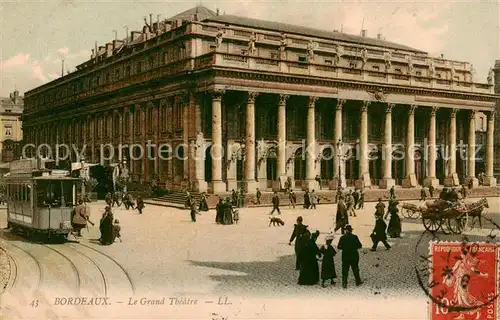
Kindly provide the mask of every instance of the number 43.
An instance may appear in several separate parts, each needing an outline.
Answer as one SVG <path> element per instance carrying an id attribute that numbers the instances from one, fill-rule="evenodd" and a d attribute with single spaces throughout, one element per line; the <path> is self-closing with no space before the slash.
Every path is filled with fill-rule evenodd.
<path id="1" fill-rule="evenodd" d="M 39 303 L 39 300 L 32 300 L 32 303 L 31 301 L 30 306 L 34 308 L 38 307 Z"/>

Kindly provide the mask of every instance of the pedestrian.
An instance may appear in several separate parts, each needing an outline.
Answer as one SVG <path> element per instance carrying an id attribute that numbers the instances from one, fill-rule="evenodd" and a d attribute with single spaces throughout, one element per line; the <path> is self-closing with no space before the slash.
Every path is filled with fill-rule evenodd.
<path id="1" fill-rule="evenodd" d="M 390 192 L 389 197 L 391 199 L 395 198 L 395 188 L 393 185 L 390 189 L 389 194 Z"/>
<path id="2" fill-rule="evenodd" d="M 358 209 L 363 209 L 364 207 L 365 194 L 363 189 L 360 189 L 359 194 L 358 205 Z"/>
<path id="3" fill-rule="evenodd" d="M 121 228 L 120 223 L 118 219 L 115 219 L 113 224 L 113 228 L 112 241 L 114 243 L 116 238 L 118 238 L 122 243 L 121 236 Z"/>
<path id="4" fill-rule="evenodd" d="M 434 193 L 435 189 L 434 186 L 430 185 L 429 188 L 429 192 L 430 198 L 433 198 L 434 197 Z"/>
<path id="5" fill-rule="evenodd" d="M 337 205 L 337 209 L 335 225 L 336 225 L 334 231 L 335 232 L 339 229 L 341 229 L 341 234 L 345 234 L 345 227 L 349 224 L 347 208 L 344 202 L 344 198 L 340 197 Z"/>
<path id="6" fill-rule="evenodd" d="M 453 202 L 457 202 L 459 200 L 459 196 L 455 188 L 452 188 L 449 193 L 449 201 Z"/>
<path id="7" fill-rule="evenodd" d="M 74 211 L 72 219 L 73 230 L 76 232 L 76 236 L 78 237 L 82 237 L 81 230 L 83 229 L 87 226 L 87 222 L 89 218 L 87 214 L 87 211 L 82 199 L 79 199 L 78 204 L 75 208 Z"/>
<path id="8" fill-rule="evenodd" d="M 300 270 L 299 251 L 303 243 L 302 242 L 302 238 L 304 234 L 307 230 L 308 226 L 303 224 L 303 220 L 302 216 L 298 216 L 296 220 L 296 224 L 294 224 L 294 228 L 291 236 L 289 242 L 289 246 L 295 239 L 295 246 L 294 244 L 295 249 L 296 259 L 296 266 L 295 270 Z"/>
<path id="9" fill-rule="evenodd" d="M 108 245 L 112 244 L 113 225 L 113 221 L 114 221 L 110 206 L 106 206 L 102 217 L 100 221 L 100 227 L 99 227 L 101 235 L 100 239 L 99 239 L 102 245 Z"/>
<path id="10" fill-rule="evenodd" d="M 112 204 L 112 196 L 110 192 L 108 192 L 105 197 L 105 201 L 108 207 L 109 205 L 111 208 Z"/>
<path id="11" fill-rule="evenodd" d="M 139 195 L 136 200 L 137 203 L 136 208 L 138 210 L 141 215 L 142 213 L 142 211 L 145 207 L 143 200 Z"/>
<path id="12" fill-rule="evenodd" d="M 117 207 L 120 207 L 121 203 L 119 201 L 119 192 L 114 192 L 112 196 L 112 206 L 113 208 L 116 203 Z"/>
<path id="13" fill-rule="evenodd" d="M 337 277 L 334 262 L 334 257 L 337 253 L 332 244 L 334 237 L 333 235 L 330 235 L 325 238 L 326 244 L 320 248 L 320 253 L 322 257 L 321 269 L 321 273 L 322 287 L 326 287 L 325 284 L 326 280 L 330 280 L 331 285 L 335 285 L 335 280 Z"/>
<path id="14" fill-rule="evenodd" d="M 276 209 L 281 216 L 281 212 L 279 207 L 280 201 L 279 197 L 277 193 L 278 192 L 274 192 L 274 194 L 272 200 L 273 208 L 270 214 L 271 215 L 273 214 Z"/>
<path id="15" fill-rule="evenodd" d="M 422 186 L 421 190 L 420 195 L 421 193 L 420 197 L 420 201 L 426 201 L 426 193 L 424 188 Z"/>
<path id="16" fill-rule="evenodd" d="M 371 251 L 376 251 L 379 242 L 383 243 L 387 250 L 388 250 L 392 247 L 387 243 L 387 237 L 386 232 L 387 226 L 383 219 L 383 216 L 377 214 L 376 216 L 376 220 L 374 229 L 371 235 L 370 236 L 373 242 L 373 247 L 372 245 Z"/>
<path id="17" fill-rule="evenodd" d="M 216 224 L 222 224 L 223 208 L 223 202 L 222 198 L 219 197 L 219 201 L 216 206 L 216 216 L 215 220 Z"/>
<path id="18" fill-rule="evenodd" d="M 346 225 L 345 228 L 346 233 L 340 237 L 339 242 L 337 248 L 342 251 L 342 286 L 345 290 L 347 288 L 347 284 L 349 269 L 353 269 L 352 270 L 355 280 L 357 286 L 361 285 L 362 283 L 359 272 L 359 254 L 358 250 L 362 248 L 362 245 L 358 237 L 352 233 L 353 230 L 351 225 Z"/>
<path id="19" fill-rule="evenodd" d="M 319 230 L 312 234 L 308 231 L 306 231 L 303 236 L 303 245 L 299 252 L 300 260 L 301 261 L 298 282 L 299 285 L 317 285 L 320 279 L 319 268 L 317 258 L 319 251 L 317 246 L 316 241 L 319 235 Z"/>
<path id="20" fill-rule="evenodd" d="M 352 195 L 352 191 L 349 191 L 348 195 L 347 196 L 346 202 L 347 210 L 349 214 L 349 216 L 353 216 L 356 217 L 356 214 L 354 208 L 354 199 Z"/>
<path id="21" fill-rule="evenodd" d="M 467 189 L 466 189 L 464 184 L 462 184 L 461 189 L 462 197 L 464 200 L 467 196 Z"/>
<path id="22" fill-rule="evenodd" d="M 401 220 L 398 214 L 399 210 L 397 206 L 399 202 L 395 200 L 390 200 L 392 201 L 389 201 L 388 211 L 385 217 L 386 219 L 388 214 L 390 214 L 390 218 L 389 223 L 387 229 L 387 234 L 392 238 L 397 238 L 401 237 L 402 227 Z"/>
<path id="23" fill-rule="evenodd" d="M 84 196 L 84 202 L 89 203 L 91 202 L 90 196 L 87 192 Z"/>
<path id="24" fill-rule="evenodd" d="M 379 198 L 376 207 L 376 213 L 374 214 L 382 216 L 385 214 L 385 205 L 382 201 L 382 198 Z"/>
<path id="25" fill-rule="evenodd" d="M 237 206 L 238 204 L 238 195 L 234 189 L 232 189 L 231 200 L 232 198 L 232 204 L 233 206 Z"/>
<path id="26" fill-rule="evenodd" d="M 289 207 L 292 206 L 294 210 L 295 209 L 296 201 L 296 195 L 292 189 L 289 194 Z"/>
<path id="27" fill-rule="evenodd" d="M 238 208 L 242 208 L 244 207 L 245 191 L 243 187 L 240 190 L 240 192 L 238 196 Z"/>
<path id="28" fill-rule="evenodd" d="M 233 216 L 233 206 L 230 198 L 228 197 L 226 200 L 225 204 L 222 206 L 223 210 L 223 217 L 222 224 L 225 225 L 229 225 L 234 223 Z"/>
<path id="29" fill-rule="evenodd" d="M 316 196 L 314 188 L 310 194 L 311 204 L 311 209 L 316 209 L 317 196 Z"/>
<path id="30" fill-rule="evenodd" d="M 199 207 L 199 211 L 208 211 L 209 208 L 208 207 L 206 194 L 204 191 L 201 195 L 201 197 Z"/>
<path id="31" fill-rule="evenodd" d="M 304 196 L 304 207 L 305 209 L 309 209 L 311 206 L 311 199 L 310 195 L 309 190 L 306 190 Z"/>
<path id="32" fill-rule="evenodd" d="M 196 202 L 194 201 L 191 202 L 190 214 L 191 220 L 192 222 L 196 222 L 196 218 L 197 210 Z"/>
<path id="33" fill-rule="evenodd" d="M 353 197 L 354 209 L 356 209 L 358 204 L 359 199 L 359 195 L 358 190 L 356 187 L 352 195 Z"/>
<path id="34" fill-rule="evenodd" d="M 257 188 L 256 193 L 256 201 L 259 206 L 261 203 L 261 197 L 262 195 L 260 190 L 258 189 L 260 188 Z"/>
<path id="35" fill-rule="evenodd" d="M 233 220 L 235 224 L 238 224 L 239 218 L 239 211 L 238 209 L 234 209 L 233 212 Z"/>

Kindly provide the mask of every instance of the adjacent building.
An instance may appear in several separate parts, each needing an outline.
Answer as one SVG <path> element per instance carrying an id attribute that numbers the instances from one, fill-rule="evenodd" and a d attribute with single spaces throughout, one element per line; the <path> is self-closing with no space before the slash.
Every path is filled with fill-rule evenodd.
<path id="1" fill-rule="evenodd" d="M 27 143 L 42 144 L 70 143 L 84 149 L 87 161 L 97 163 L 104 159 L 110 163 L 125 160 L 133 180 L 148 182 L 155 178 L 172 189 L 187 186 L 192 190 L 222 193 L 243 186 L 249 191 L 274 189 L 289 176 L 294 187 L 318 189 L 318 174 L 325 187 L 335 188 L 338 184 L 355 186 L 388 188 L 394 185 L 409 187 L 436 185 L 455 186 L 462 182 L 477 185 L 478 168 L 474 159 L 463 155 L 474 154 L 476 143 L 476 118 L 479 111 L 487 117 L 484 153 L 485 185 L 496 185 L 493 175 L 493 139 L 495 104 L 500 98 L 494 92 L 493 83 L 473 82 L 471 63 L 429 56 L 426 52 L 384 40 L 382 36 L 370 37 L 365 30 L 359 36 L 231 15 L 220 15 L 200 6 L 163 21 L 146 21 L 141 31 L 132 31 L 129 37 L 94 48 L 90 59 L 78 66 L 77 71 L 27 92 L 25 96 L 24 130 Z M 168 159 L 156 146 L 167 142 L 178 155 Z M 141 157 L 141 150 L 133 144 L 142 145 L 147 157 Z"/>
<path id="2" fill-rule="evenodd" d="M 19 158 L 21 153 L 22 127 L 21 117 L 23 112 L 24 101 L 18 90 L 13 91 L 9 97 L 0 97 L 0 119 L 1 125 L 0 138 L 1 162 L 9 162 Z"/>

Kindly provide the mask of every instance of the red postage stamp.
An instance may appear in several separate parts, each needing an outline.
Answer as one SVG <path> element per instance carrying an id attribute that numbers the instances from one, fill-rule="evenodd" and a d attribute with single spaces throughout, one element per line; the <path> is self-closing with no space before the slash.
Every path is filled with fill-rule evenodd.
<path id="1" fill-rule="evenodd" d="M 437 242 L 431 244 L 431 258 L 429 292 L 431 297 L 430 310 L 430 320 L 464 320 L 473 319 L 478 320 L 497 319 L 498 271 L 498 255 L 499 251 L 496 244 L 480 243 Z"/>

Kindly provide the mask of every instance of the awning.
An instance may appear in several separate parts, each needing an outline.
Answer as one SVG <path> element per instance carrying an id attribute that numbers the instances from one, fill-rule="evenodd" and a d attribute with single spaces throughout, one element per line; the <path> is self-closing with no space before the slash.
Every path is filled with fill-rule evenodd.
<path id="1" fill-rule="evenodd" d="M 71 169 L 72 171 L 76 170 L 80 170 L 81 168 L 81 163 L 79 162 L 75 162 L 71 164 Z M 99 165 L 100 164 L 85 163 L 85 167 L 91 167 Z"/>

